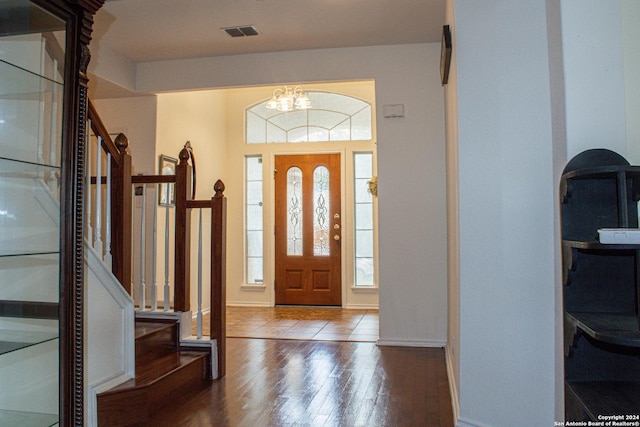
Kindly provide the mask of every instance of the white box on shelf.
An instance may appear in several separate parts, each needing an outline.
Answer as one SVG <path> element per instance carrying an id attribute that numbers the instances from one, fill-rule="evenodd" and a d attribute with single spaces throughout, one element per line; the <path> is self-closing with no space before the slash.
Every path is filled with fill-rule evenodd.
<path id="1" fill-rule="evenodd" d="M 604 228 L 602 229 L 598 229 L 600 243 L 611 244 L 640 244 L 640 229 L 634 228 Z"/>

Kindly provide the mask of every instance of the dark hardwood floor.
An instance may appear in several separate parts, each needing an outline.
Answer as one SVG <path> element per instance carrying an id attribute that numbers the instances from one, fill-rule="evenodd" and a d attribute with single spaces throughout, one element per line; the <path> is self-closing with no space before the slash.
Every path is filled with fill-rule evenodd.
<path id="1" fill-rule="evenodd" d="M 450 427 L 454 425 L 443 348 L 426 348 L 379 347 L 369 342 L 339 342 L 228 338 L 227 343 L 227 376 L 188 399 L 179 400 L 153 418 L 148 425 L 156 427 L 171 426 L 197 427 L 212 426 L 245 426 L 250 427 L 279 426 L 401 426 Z"/>

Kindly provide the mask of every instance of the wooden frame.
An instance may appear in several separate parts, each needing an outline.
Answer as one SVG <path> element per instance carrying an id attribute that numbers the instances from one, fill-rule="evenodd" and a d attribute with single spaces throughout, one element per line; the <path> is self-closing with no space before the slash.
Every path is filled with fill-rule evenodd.
<path id="1" fill-rule="evenodd" d="M 175 183 L 161 183 L 159 187 L 158 200 L 159 206 L 175 206 Z M 159 175 L 176 175 L 177 159 L 164 155 L 160 155 L 159 160 L 159 170 L 158 168 Z M 167 190 L 169 194 L 167 197 Z"/>
<path id="2" fill-rule="evenodd" d="M 441 47 L 440 70 L 441 80 L 442 86 L 448 83 L 452 51 L 452 44 L 450 26 L 446 24 L 443 28 Z"/>

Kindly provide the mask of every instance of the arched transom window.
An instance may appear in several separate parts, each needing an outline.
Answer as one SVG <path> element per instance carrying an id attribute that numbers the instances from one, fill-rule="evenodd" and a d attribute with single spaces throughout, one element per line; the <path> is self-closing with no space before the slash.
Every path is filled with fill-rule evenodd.
<path id="1" fill-rule="evenodd" d="M 371 104 L 358 98 L 331 92 L 306 92 L 311 102 L 311 108 L 303 110 L 284 112 L 266 108 L 269 99 L 246 109 L 246 144 L 315 142 L 361 140 L 372 140 L 372 113 Z"/>

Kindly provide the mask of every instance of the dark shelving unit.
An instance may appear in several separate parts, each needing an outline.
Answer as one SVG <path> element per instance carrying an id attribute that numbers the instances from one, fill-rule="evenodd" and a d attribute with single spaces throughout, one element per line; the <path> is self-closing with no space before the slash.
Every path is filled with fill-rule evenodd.
<path id="1" fill-rule="evenodd" d="M 640 328 L 638 307 L 640 284 L 640 244 L 603 244 L 598 241 L 598 228 L 638 228 L 638 211 L 637 202 L 640 198 L 640 166 L 630 166 L 628 161 L 618 154 L 607 149 L 592 149 L 579 154 L 568 163 L 563 173 L 560 184 L 562 240 L 565 365 L 565 415 L 567 421 L 598 421 L 600 415 L 615 415 L 632 416 L 640 414 Z"/>

